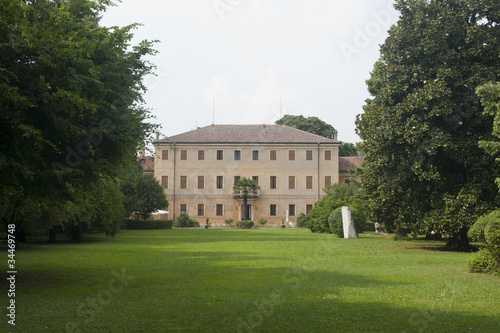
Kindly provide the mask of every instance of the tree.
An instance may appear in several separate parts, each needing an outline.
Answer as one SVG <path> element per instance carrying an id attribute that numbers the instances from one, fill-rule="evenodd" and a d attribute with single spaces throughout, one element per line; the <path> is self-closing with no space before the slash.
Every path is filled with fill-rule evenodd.
<path id="1" fill-rule="evenodd" d="M 306 118 L 303 116 L 286 115 L 278 120 L 275 124 L 281 125 L 285 125 L 291 127 L 328 138 L 332 139 L 336 138 L 337 130 L 332 126 L 323 121 L 316 117 L 310 117 Z"/>
<path id="2" fill-rule="evenodd" d="M 145 173 L 138 169 L 137 171 L 131 172 L 127 180 L 122 186 L 122 190 L 125 196 L 124 202 L 127 213 L 131 214 L 134 212 L 139 215 L 143 219 L 148 219 L 154 211 L 165 208 L 169 206 L 166 195 L 163 188 L 159 182 L 155 179 L 153 175 Z"/>
<path id="3" fill-rule="evenodd" d="M 478 147 L 478 141 L 491 139 L 492 117 L 484 114 L 475 92 L 475 88 L 491 80 L 498 80 L 500 73 L 498 46 L 500 38 L 499 19 L 500 2 L 492 0 L 452 0 L 448 1 L 398 0 L 395 6 L 401 13 L 398 23 L 390 29 L 389 36 L 381 48 L 381 56 L 375 67 L 368 85 L 373 96 L 364 107 L 364 113 L 357 118 L 357 132 L 364 141 L 363 148 L 366 154 L 364 173 L 362 177 L 363 186 L 372 199 L 370 218 L 401 234 L 427 234 L 444 230 L 450 236 L 448 246 L 469 249 L 467 230 L 477 217 L 497 201 L 497 189 L 491 184 L 494 177 L 494 159 Z M 467 206 L 460 206 L 455 202 L 464 202 Z"/>
<path id="4" fill-rule="evenodd" d="M 18 208 L 28 206 L 41 207 L 64 216 L 66 207 L 77 202 L 83 192 L 93 193 L 93 187 L 104 179 L 114 179 L 122 176 L 133 163 L 139 147 L 151 139 L 157 126 L 149 123 L 150 113 L 144 106 L 142 95 L 146 89 L 141 80 L 155 68 L 144 57 L 155 54 L 151 42 L 145 41 L 131 48 L 129 44 L 135 24 L 122 28 L 106 28 L 99 25 L 100 13 L 113 3 L 109 0 L 92 1 L 88 0 L 23 1 L 17 0 L 1 0 L 0 34 L 0 202 L 3 220 L 12 219 L 20 223 L 29 220 L 29 215 Z M 49 229 L 63 222 L 52 212 L 44 222 Z"/>
<path id="5" fill-rule="evenodd" d="M 242 177 L 238 182 L 234 184 L 233 189 L 233 194 L 243 197 L 243 213 L 244 217 L 243 220 L 247 220 L 248 213 L 247 208 L 248 210 L 248 197 L 257 195 L 260 188 L 256 182 L 246 177 Z"/>
<path id="6" fill-rule="evenodd" d="M 495 137 L 489 141 L 485 140 L 481 140 L 479 143 L 481 147 L 494 157 L 498 157 L 500 154 L 500 144 L 499 140 L 500 136 L 500 82 L 489 82 L 489 83 L 479 86 L 476 90 L 477 95 L 480 96 L 482 104 L 484 108 L 484 113 L 494 117 L 492 134 Z M 500 188 L 500 178 L 496 178 L 496 183 Z"/>
<path id="7" fill-rule="evenodd" d="M 359 233 L 366 229 L 366 220 L 368 201 L 365 194 L 358 185 L 353 183 L 351 184 L 335 184 L 325 189 L 326 195 L 314 205 L 314 208 L 307 214 L 307 226 L 312 232 L 331 233 L 331 229 L 329 225 L 329 217 L 334 210 L 343 206 L 348 206 L 352 211 L 356 211 L 356 220 L 360 223 L 356 227 Z"/>
<path id="8" fill-rule="evenodd" d="M 344 142 L 340 145 L 339 150 L 339 157 L 356 156 L 362 156 L 362 152 L 360 148 L 359 149 L 358 144 Z"/>

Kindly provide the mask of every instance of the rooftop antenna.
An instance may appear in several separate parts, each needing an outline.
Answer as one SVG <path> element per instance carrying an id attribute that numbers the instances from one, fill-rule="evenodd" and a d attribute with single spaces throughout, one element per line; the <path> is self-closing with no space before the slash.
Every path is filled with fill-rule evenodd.
<path id="1" fill-rule="evenodd" d="M 282 100 L 280 96 L 280 120 L 282 117 Z"/>
<path id="2" fill-rule="evenodd" d="M 213 98 L 213 121 L 212 125 L 216 124 L 215 123 L 215 98 Z"/>

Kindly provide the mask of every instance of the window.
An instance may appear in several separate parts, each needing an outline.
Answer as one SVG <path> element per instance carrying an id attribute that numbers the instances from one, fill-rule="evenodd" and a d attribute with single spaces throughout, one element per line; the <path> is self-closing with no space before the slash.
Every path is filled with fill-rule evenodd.
<path id="1" fill-rule="evenodd" d="M 162 160 L 168 160 L 168 156 L 169 152 L 168 150 L 162 150 Z"/>
<path id="2" fill-rule="evenodd" d="M 277 160 L 277 151 L 275 150 L 271 150 L 270 153 L 270 160 Z"/>
<path id="3" fill-rule="evenodd" d="M 258 150 L 254 150 L 253 152 L 252 150 L 252 160 L 259 160 L 259 152 Z"/>
<path id="4" fill-rule="evenodd" d="M 234 153 L 234 160 L 241 160 L 241 151 L 239 150 L 235 150 Z"/>
<path id="5" fill-rule="evenodd" d="M 205 151 L 203 150 L 198 150 L 198 160 L 204 160 L 205 158 L 205 153 L 204 155 Z"/>
<path id="6" fill-rule="evenodd" d="M 295 189 L 295 176 L 289 176 L 289 189 Z"/>
<path id="7" fill-rule="evenodd" d="M 223 216 L 224 212 L 224 205 L 220 204 L 217 204 L 216 207 L 216 216 Z"/>
<path id="8" fill-rule="evenodd" d="M 271 204 L 270 207 L 270 216 L 276 216 L 277 214 L 277 206 L 275 204 Z"/>
<path id="9" fill-rule="evenodd" d="M 187 187 L 187 176 L 180 176 L 180 188 L 182 189 L 186 189 Z"/>
<path id="10" fill-rule="evenodd" d="M 162 181 L 161 179 L 162 186 L 163 188 L 168 189 L 168 176 L 162 176 Z"/>
<path id="11" fill-rule="evenodd" d="M 295 150 L 289 150 L 289 160 L 295 160 Z"/>
<path id="12" fill-rule="evenodd" d="M 259 182 L 259 177 L 257 176 L 252 176 L 252 179 L 258 186 Z"/>
<path id="13" fill-rule="evenodd" d="M 187 150 L 181 150 L 181 160 L 187 160 Z"/>
<path id="14" fill-rule="evenodd" d="M 241 178 L 241 176 L 234 176 L 234 184 L 236 184 Z"/>
<path id="15" fill-rule="evenodd" d="M 306 215 L 310 213 L 309 212 L 313 209 L 313 205 L 311 204 L 307 204 L 306 207 Z"/>
<path id="16" fill-rule="evenodd" d="M 295 216 L 295 205 L 291 204 L 289 206 L 289 216 Z"/>
<path id="17" fill-rule="evenodd" d="M 205 186 L 204 181 L 204 176 L 198 176 L 198 189 L 204 189 Z"/>
<path id="18" fill-rule="evenodd" d="M 325 153 L 325 160 L 331 160 L 332 158 L 331 150 L 326 150 Z"/>
<path id="19" fill-rule="evenodd" d="M 219 189 L 223 189 L 223 184 L 224 180 L 223 178 L 225 177 L 221 176 L 217 176 L 216 181 L 216 188 Z"/>
<path id="20" fill-rule="evenodd" d="M 217 150 L 216 155 L 216 159 L 219 160 L 223 160 L 223 150 Z"/>
<path id="21" fill-rule="evenodd" d="M 180 204 L 180 212 L 187 212 L 187 205 L 185 204 Z"/>
<path id="22" fill-rule="evenodd" d="M 276 189 L 277 187 L 277 176 L 270 176 L 270 189 Z"/>
<path id="23" fill-rule="evenodd" d="M 325 188 L 328 187 L 330 187 L 332 184 L 332 177 L 330 176 L 325 176 Z"/>
<path id="24" fill-rule="evenodd" d="M 313 160 L 313 151 L 311 150 L 307 150 L 306 153 L 306 160 Z"/>
<path id="25" fill-rule="evenodd" d="M 307 176 L 306 179 L 306 189 L 313 189 L 313 177 L 311 176 Z"/>
<path id="26" fill-rule="evenodd" d="M 198 204 L 197 209 L 197 215 L 200 216 L 204 216 L 205 214 L 205 208 L 204 204 Z"/>

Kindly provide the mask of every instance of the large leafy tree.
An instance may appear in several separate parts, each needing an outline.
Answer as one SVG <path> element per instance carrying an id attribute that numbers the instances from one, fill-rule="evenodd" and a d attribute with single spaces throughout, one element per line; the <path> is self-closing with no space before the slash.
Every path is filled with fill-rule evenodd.
<path id="1" fill-rule="evenodd" d="M 331 125 L 323 121 L 316 117 L 305 117 L 301 115 L 297 116 L 291 115 L 285 115 L 280 119 L 275 122 L 279 125 L 284 125 L 295 128 L 314 134 L 333 139 L 337 136 L 337 130 Z"/>
<path id="2" fill-rule="evenodd" d="M 468 247 L 467 231 L 476 218 L 496 202 L 497 190 L 494 186 L 494 159 L 478 146 L 478 141 L 491 139 L 492 117 L 484 113 L 474 89 L 488 81 L 498 81 L 500 74 L 499 46 L 500 42 L 500 3 L 495 0 L 429 0 L 397 0 L 395 6 L 401 13 L 400 20 L 389 30 L 389 36 L 381 48 L 381 56 L 368 82 L 369 90 L 373 96 L 364 107 L 364 113 L 357 118 L 357 132 L 364 141 L 363 149 L 366 154 L 363 186 L 373 197 L 371 208 L 371 218 L 400 233 L 420 233 L 443 232 L 450 235 L 449 246 Z"/>
<path id="3" fill-rule="evenodd" d="M 129 174 L 127 181 L 123 183 L 122 188 L 125 197 L 124 202 L 125 208 L 128 214 L 136 213 L 143 219 L 148 219 L 152 213 L 159 209 L 163 209 L 169 206 L 166 195 L 162 186 L 161 185 L 152 174 L 145 173 L 140 169 Z"/>
<path id="4" fill-rule="evenodd" d="M 244 220 L 246 220 L 248 215 L 248 197 L 254 196 L 258 194 L 259 186 L 256 182 L 251 179 L 243 177 L 237 181 L 233 186 L 233 191 L 234 195 L 239 196 L 243 199 L 243 212 Z"/>
<path id="5" fill-rule="evenodd" d="M 135 160 L 136 152 L 157 127 L 147 122 L 151 115 L 144 106 L 142 95 L 145 89 L 141 79 L 153 70 L 153 66 L 143 58 L 154 53 L 152 42 L 146 41 L 130 48 L 131 32 L 136 26 L 106 28 L 99 25 L 99 14 L 113 3 L 109 0 L 63 0 L 45 1 L 0 0 L 0 138 L 0 209 L 2 219 L 20 223 L 28 214 L 23 214 L 19 207 L 32 206 L 32 210 L 59 211 L 63 216 L 69 204 L 77 202 L 80 193 L 95 191 L 95 183 L 103 179 L 116 181 Z M 62 222 L 51 213 L 45 221 L 48 227 Z"/>

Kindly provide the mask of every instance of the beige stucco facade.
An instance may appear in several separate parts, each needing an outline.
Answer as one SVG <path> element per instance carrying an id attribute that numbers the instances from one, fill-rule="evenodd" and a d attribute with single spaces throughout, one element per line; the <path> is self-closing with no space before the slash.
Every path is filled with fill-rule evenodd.
<path id="1" fill-rule="evenodd" d="M 183 209 L 193 218 L 203 224 L 207 219 L 216 224 L 224 224 L 224 219 L 233 219 L 235 222 L 242 219 L 242 199 L 233 196 L 233 185 L 236 177 L 244 177 L 256 179 L 260 187 L 259 195 L 249 200 L 251 220 L 256 221 L 262 218 L 268 220 L 268 225 L 273 225 L 286 218 L 287 210 L 292 223 L 300 213 L 306 213 L 324 195 L 323 187 L 339 182 L 339 163 L 338 152 L 339 142 L 333 142 L 311 143 L 234 143 L 212 142 L 155 142 L 155 176 L 164 187 L 170 204 L 168 218 L 175 219 Z"/>

